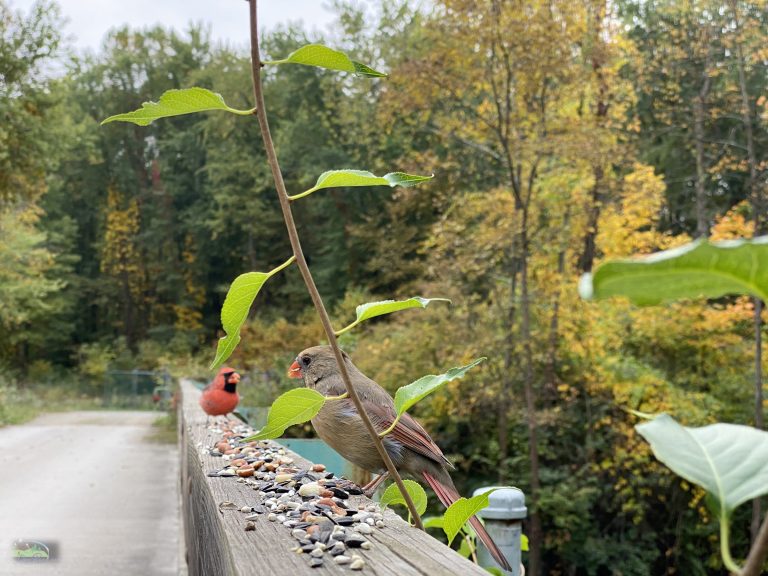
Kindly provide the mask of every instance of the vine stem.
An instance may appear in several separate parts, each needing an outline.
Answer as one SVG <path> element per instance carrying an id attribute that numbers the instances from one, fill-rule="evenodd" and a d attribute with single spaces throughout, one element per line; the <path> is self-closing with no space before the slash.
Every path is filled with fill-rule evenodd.
<path id="1" fill-rule="evenodd" d="M 351 381 L 326 310 L 322 298 L 317 289 L 303 253 L 297 229 L 294 221 L 289 199 L 270 132 L 265 107 L 261 79 L 261 61 L 259 51 L 257 16 L 257 0 L 249 0 L 250 23 L 251 60 L 253 87 L 257 116 L 268 160 L 275 184 L 284 220 L 298 267 L 317 312 L 330 345 L 333 351 L 345 387 L 389 473 L 397 485 L 414 520 L 417 528 L 424 530 L 423 524 L 413 501 L 408 492 L 383 443 L 366 412 L 358 395 Z"/>
<path id="2" fill-rule="evenodd" d="M 768 557 L 768 516 L 767 514 L 747 557 L 744 567 L 738 572 L 739 576 L 760 576 L 763 565 Z"/>
<path id="3" fill-rule="evenodd" d="M 721 511 L 720 524 L 720 534 L 721 554 L 725 567 L 732 573 L 739 575 L 741 574 L 741 570 L 732 558 L 730 550 L 730 525 L 728 515 Z"/>

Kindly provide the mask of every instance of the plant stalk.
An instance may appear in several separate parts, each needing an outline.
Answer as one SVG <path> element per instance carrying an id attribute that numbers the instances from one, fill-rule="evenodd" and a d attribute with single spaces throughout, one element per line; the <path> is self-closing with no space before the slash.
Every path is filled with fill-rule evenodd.
<path id="1" fill-rule="evenodd" d="M 724 565 L 731 573 L 742 576 L 742 572 L 741 570 L 732 557 L 730 549 L 730 528 L 729 519 L 726 514 L 721 513 L 720 522 L 720 535 L 721 555 Z"/>
<path id="2" fill-rule="evenodd" d="M 297 229 L 293 218 L 290 202 L 279 165 L 270 131 L 266 114 L 261 81 L 261 63 L 259 49 L 257 18 L 257 0 L 249 0 L 251 53 L 252 65 L 253 89 L 256 107 L 256 112 L 270 167 L 274 179 L 283 216 L 296 262 L 321 322 L 327 338 L 332 349 L 345 387 L 389 473 L 397 485 L 414 520 L 417 528 L 424 530 L 423 524 L 412 499 L 409 494 L 382 441 L 370 420 L 351 381 L 324 304 L 315 284 L 303 253 Z"/>
<path id="3" fill-rule="evenodd" d="M 743 568 L 738 574 L 741 576 L 759 576 L 762 571 L 762 567 L 768 557 L 768 514 L 764 520 L 755 540 L 750 550 Z"/>

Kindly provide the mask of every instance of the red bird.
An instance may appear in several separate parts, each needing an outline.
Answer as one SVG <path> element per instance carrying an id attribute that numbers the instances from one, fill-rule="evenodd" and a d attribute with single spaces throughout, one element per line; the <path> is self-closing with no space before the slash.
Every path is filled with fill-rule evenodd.
<path id="1" fill-rule="evenodd" d="M 203 391 L 200 400 L 200 405 L 205 412 L 210 416 L 216 416 L 225 415 L 233 411 L 236 407 L 240 399 L 236 389 L 241 377 L 233 368 L 222 367 L 215 378 Z"/>
<path id="2" fill-rule="evenodd" d="M 382 442 L 397 469 L 425 482 L 432 488 L 443 505 L 447 507 L 460 498 L 449 474 L 452 465 L 422 426 L 406 412 Z M 388 475 L 384 464 L 364 424 L 351 400 L 347 398 L 326 403 L 311 421 L 319 437 L 349 461 L 364 469 L 381 475 L 363 489 L 370 494 Z M 329 346 L 318 346 L 302 351 L 289 369 L 289 377 L 303 379 L 305 385 L 326 396 L 339 396 L 347 392 L 334 355 Z M 346 353 L 342 353 L 351 382 L 375 428 L 381 432 L 390 427 L 395 420 L 396 413 L 393 399 L 382 387 L 362 373 L 352 362 Z M 511 566 L 477 517 L 473 516 L 469 520 L 477 535 L 500 566 L 506 570 L 511 570 Z"/>

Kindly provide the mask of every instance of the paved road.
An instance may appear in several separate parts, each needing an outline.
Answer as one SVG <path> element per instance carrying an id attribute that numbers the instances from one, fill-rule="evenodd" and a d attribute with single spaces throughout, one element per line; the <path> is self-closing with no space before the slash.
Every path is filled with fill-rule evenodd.
<path id="1" fill-rule="evenodd" d="M 45 415 L 25 425 L 0 428 L 0 575 L 27 576 L 177 576 L 179 563 L 178 464 L 176 446 L 146 442 L 157 413 L 145 412 L 71 412 Z M 58 543 L 58 562 L 20 562 L 11 560 L 12 543 L 19 538 Z"/>

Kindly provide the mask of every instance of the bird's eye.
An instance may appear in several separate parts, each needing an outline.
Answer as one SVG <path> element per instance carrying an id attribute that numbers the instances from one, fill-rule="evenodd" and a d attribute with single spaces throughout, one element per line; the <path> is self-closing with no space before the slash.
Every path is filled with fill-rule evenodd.
<path id="1" fill-rule="evenodd" d="M 311 362 L 311 358 L 307 356 L 301 358 L 301 362 L 303 366 L 307 367 L 309 366 Z"/>

